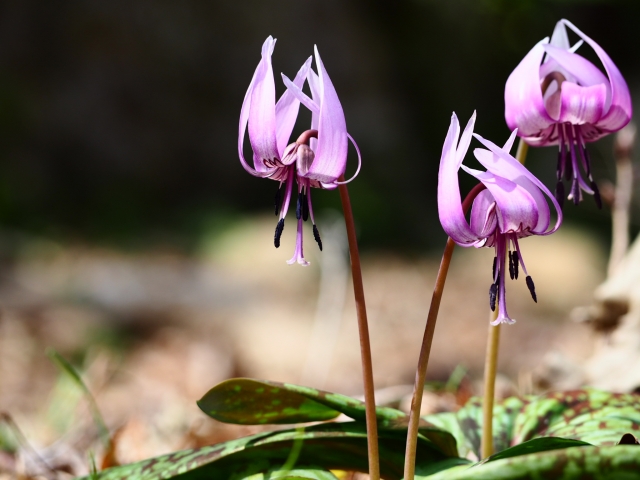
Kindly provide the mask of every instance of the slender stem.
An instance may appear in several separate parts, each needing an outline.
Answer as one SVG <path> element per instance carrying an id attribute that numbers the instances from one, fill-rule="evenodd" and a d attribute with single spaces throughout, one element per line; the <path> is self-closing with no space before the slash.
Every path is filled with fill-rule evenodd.
<path id="1" fill-rule="evenodd" d="M 499 345 L 500 331 L 500 325 L 494 326 L 490 324 L 485 361 L 484 384 L 483 417 L 483 424 L 481 444 L 481 453 L 483 459 L 493 454 L 493 411 L 495 392 L 495 383 Z M 524 165 L 529 146 L 520 138 L 516 155 L 516 159 Z M 490 322 L 496 320 L 498 313 L 498 307 L 490 315 Z"/>
<path id="2" fill-rule="evenodd" d="M 371 480 L 380 480 L 380 475 L 378 440 L 376 410 L 371 351 L 363 285 L 361 267 L 353 215 L 348 190 L 346 184 L 339 184 L 339 189 L 345 221 L 349 247 L 356 308 L 360 341 L 365 401 L 368 448 L 369 475 Z M 340 176 L 339 181 L 344 181 L 344 176 Z"/>
<path id="3" fill-rule="evenodd" d="M 487 458 L 493 454 L 493 437 L 492 432 L 493 410 L 495 394 L 495 380 L 497 368 L 498 351 L 501 325 L 494 326 L 489 323 L 489 331 L 485 361 L 484 382 L 485 388 L 484 392 L 483 411 L 483 424 L 481 444 L 481 454 L 482 458 Z M 490 322 L 497 318 L 498 308 L 490 314 Z"/>
<path id="4" fill-rule="evenodd" d="M 437 275 L 424 333 L 416 374 L 408 428 L 405 457 L 404 480 L 413 480 L 415 473 L 415 463 L 420 416 L 420 411 L 428 362 L 438 314 L 445 283 L 455 243 L 452 239 L 448 238 Z M 467 211 L 475 198 L 486 187 L 482 184 L 477 184 L 469 193 L 463 203 L 463 211 Z"/>

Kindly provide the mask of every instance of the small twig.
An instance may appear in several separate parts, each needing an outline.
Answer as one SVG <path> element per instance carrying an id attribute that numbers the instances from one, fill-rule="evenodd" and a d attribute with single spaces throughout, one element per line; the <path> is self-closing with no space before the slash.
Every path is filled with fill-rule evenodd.
<path id="1" fill-rule="evenodd" d="M 616 162 L 616 182 L 612 210 L 612 243 L 608 267 L 608 276 L 611 277 L 627 252 L 629 244 L 629 227 L 630 207 L 633 188 L 633 171 L 631 158 L 635 141 L 636 129 L 635 124 L 629 124 L 617 133 L 614 142 L 614 155 Z"/>
<path id="2" fill-rule="evenodd" d="M 448 238 L 437 275 L 422 342 L 416 374 L 408 427 L 405 457 L 404 480 L 413 480 L 415 473 L 415 464 L 420 416 L 420 411 L 428 362 L 440 304 L 455 243 L 452 239 Z M 469 209 L 477 195 L 486 187 L 482 184 L 478 184 L 467 195 L 462 205 L 464 213 Z"/>
<path id="3" fill-rule="evenodd" d="M 365 402 L 368 449 L 369 475 L 371 480 L 380 480 L 380 474 L 377 423 L 371 351 L 361 267 L 353 214 L 346 184 L 339 184 L 339 189 L 345 221 L 347 233 L 351 264 L 352 276 L 360 340 Z M 339 178 L 339 182 L 344 182 L 344 175 Z"/>

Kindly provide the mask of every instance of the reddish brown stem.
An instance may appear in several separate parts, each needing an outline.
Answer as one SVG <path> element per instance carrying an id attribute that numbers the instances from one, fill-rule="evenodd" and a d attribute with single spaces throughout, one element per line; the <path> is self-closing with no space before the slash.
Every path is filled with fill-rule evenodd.
<path id="1" fill-rule="evenodd" d="M 360 260 L 353 215 L 349 196 L 346 184 L 339 184 L 339 189 L 346 226 L 349 247 L 356 308 L 360 341 L 366 414 L 366 420 L 368 447 L 369 475 L 371 480 L 380 480 L 380 475 L 378 441 L 377 423 L 371 350 L 363 284 Z M 339 181 L 344 182 L 344 176 L 340 176 Z"/>
<path id="2" fill-rule="evenodd" d="M 420 411 L 429 357 L 439 309 L 448 271 L 455 244 L 452 239 L 448 238 L 437 275 L 425 329 L 415 378 L 414 391 L 411 406 L 406 445 L 404 479 L 413 480 L 415 473 L 415 460 L 417 448 L 417 440 L 420 417 Z M 486 188 L 483 184 L 477 184 L 469 193 L 463 202 L 462 206 L 464 213 L 468 211 L 477 195 Z"/>

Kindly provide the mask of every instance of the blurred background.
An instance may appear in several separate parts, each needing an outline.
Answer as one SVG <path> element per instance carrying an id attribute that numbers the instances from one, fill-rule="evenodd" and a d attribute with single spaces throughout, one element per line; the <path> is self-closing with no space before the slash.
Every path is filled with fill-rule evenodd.
<path id="1" fill-rule="evenodd" d="M 308 269 L 285 264 L 293 252 L 294 227 L 288 223 L 280 250 L 273 249 L 273 198 L 277 183 L 251 177 L 240 166 L 237 153 L 238 113 L 267 35 L 278 38 L 273 58 L 279 95 L 283 90 L 278 74 L 293 75 L 317 45 L 342 102 L 350 132 L 362 151 L 363 167 L 358 179 L 349 186 L 363 252 L 377 385 L 382 388 L 411 384 L 437 265 L 445 239 L 437 218 L 436 181 L 442 143 L 454 110 L 464 122 L 477 109 L 477 132 L 499 144 L 510 134 L 504 122 L 503 89 L 507 76 L 536 42 L 551 34 L 558 19 L 568 18 L 607 51 L 625 77 L 635 100 L 640 84 L 638 2 L 602 0 L 419 0 L 392 2 L 355 0 L 153 1 L 66 1 L 6 0 L 0 3 L 0 411 L 10 412 L 32 441 L 44 447 L 70 432 L 84 432 L 76 468 L 87 462 L 81 446 L 91 442 L 91 423 L 76 388 L 46 359 L 44 347 L 53 346 L 85 373 L 111 428 L 125 429 L 122 462 L 241 434 L 205 418 L 194 404 L 213 384 L 235 375 L 304 383 L 357 396 L 361 391 L 358 342 L 337 192 L 314 191 L 314 207 L 326 249 L 320 256 L 314 243 L 307 242 Z M 590 354 L 594 340 L 591 331 L 568 320 L 572 308 L 590 303 L 594 288 L 604 280 L 610 233 L 610 211 L 587 198 L 577 209 L 567 204 L 565 228 L 553 237 L 523 241 L 523 254 L 537 287 L 539 303 L 534 306 L 522 281 L 509 286 L 510 313 L 519 323 L 504 330 L 500 365 L 507 393 L 535 391 L 534 369 L 548 357 L 555 366 L 578 364 Z M 470 385 L 482 374 L 492 251 L 459 251 L 455 256 L 434 345 L 429 380 L 446 382 L 456 367 L 462 368 Z M 611 136 L 589 146 L 595 179 L 605 190 L 615 178 Z M 549 186 L 554 184 L 556 149 L 531 149 L 526 165 Z M 633 199 L 631 237 L 639 231 L 640 198 Z M 302 113 L 293 136 L 305 129 L 310 117 Z M 461 175 L 463 191 L 474 183 Z M 389 395 L 400 400 L 406 389 Z M 584 46 L 579 53 L 595 58 Z"/>

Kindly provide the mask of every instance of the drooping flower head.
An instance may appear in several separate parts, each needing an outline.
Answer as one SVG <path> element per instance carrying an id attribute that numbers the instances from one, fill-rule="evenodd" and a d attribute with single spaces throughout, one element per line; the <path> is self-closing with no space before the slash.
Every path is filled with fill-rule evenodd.
<path id="1" fill-rule="evenodd" d="M 326 71 L 316 48 L 315 57 L 318 74 L 311 69 L 312 56 L 305 62 L 292 81 L 283 75 L 286 90 L 276 103 L 275 84 L 271 60 L 276 40 L 269 36 L 262 46 L 262 55 L 244 99 L 239 122 L 238 150 L 242 167 L 253 176 L 271 179 L 279 182 L 275 200 L 275 214 L 279 216 L 274 237 L 274 245 L 278 248 L 295 183 L 297 187 L 296 217 L 298 221 L 295 254 L 288 262 L 308 265 L 303 254 L 303 221 L 312 220 L 314 237 L 321 251 L 322 243 L 315 222 L 311 199 L 311 187 L 329 189 L 334 189 L 340 184 L 338 180 L 345 172 L 347 157 L 348 138 L 352 141 L 358 153 L 358 168 L 354 176 L 358 174 L 360 167 L 360 154 L 357 146 L 347 131 L 344 114 L 335 89 Z M 300 102 L 312 112 L 311 129 L 303 132 L 295 142 L 288 144 L 299 112 Z M 247 125 L 253 154 L 253 168 L 244 158 L 243 146 Z M 311 98 L 301 91 L 306 80 L 309 86 Z"/>
<path id="2" fill-rule="evenodd" d="M 533 299 L 537 302 L 533 280 L 528 274 L 519 247 L 519 239 L 532 235 L 547 235 L 557 231 L 562 221 L 562 212 L 556 199 L 544 185 L 509 153 L 518 131 L 514 130 L 502 149 L 474 133 L 475 111 L 460 138 L 460 127 L 456 114 L 452 115 L 451 122 L 443 148 L 438 177 L 438 208 L 440 221 L 446 233 L 459 245 L 465 247 L 494 247 L 495 253 L 490 298 L 491 309 L 495 310 L 497 299 L 499 306 L 498 318 L 491 324 L 514 323 L 507 313 L 505 284 L 507 259 L 510 279 L 518 279 L 520 266 L 526 275 L 526 282 Z M 469 222 L 467 221 L 462 206 L 457 172 L 461 168 L 479 180 L 487 188 L 478 194 L 472 205 Z M 487 148 L 474 149 L 474 156 L 487 171 L 471 169 L 462 164 L 473 135 Z M 550 199 L 557 213 L 556 224 L 550 229 L 551 213 L 545 195 Z"/>
<path id="3" fill-rule="evenodd" d="M 529 144 L 535 146 L 559 145 L 556 196 L 562 205 L 564 197 L 563 178 L 571 183 L 568 198 L 576 204 L 582 199 L 582 191 L 593 195 L 599 207 L 601 202 L 597 186 L 593 180 L 586 143 L 594 141 L 625 126 L 631 118 L 632 110 L 629 89 L 619 70 L 604 50 L 570 22 L 563 19 L 557 23 L 550 41 L 546 38 L 540 41 L 524 58 L 508 78 L 505 89 L 505 118 L 510 129 L 518 128 L 519 134 Z M 604 73 L 592 63 L 574 52 L 586 42 L 596 54 L 604 68 Z M 570 46 L 566 26 L 582 39 L 575 44 Z"/>

